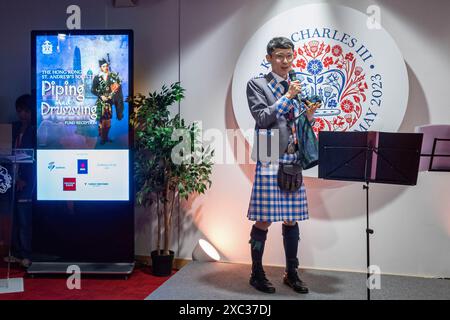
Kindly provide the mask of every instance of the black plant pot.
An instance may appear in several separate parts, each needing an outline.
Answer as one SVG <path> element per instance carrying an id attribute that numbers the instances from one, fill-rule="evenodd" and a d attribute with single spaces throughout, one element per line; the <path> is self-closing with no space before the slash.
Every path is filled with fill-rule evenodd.
<path id="1" fill-rule="evenodd" d="M 158 276 L 167 276 L 171 275 L 172 271 L 174 256 L 174 251 L 169 251 L 170 255 L 162 255 L 163 250 L 160 250 L 161 255 L 158 255 L 158 252 L 159 251 L 155 250 L 151 252 L 152 266 L 152 271 L 153 275 Z"/>

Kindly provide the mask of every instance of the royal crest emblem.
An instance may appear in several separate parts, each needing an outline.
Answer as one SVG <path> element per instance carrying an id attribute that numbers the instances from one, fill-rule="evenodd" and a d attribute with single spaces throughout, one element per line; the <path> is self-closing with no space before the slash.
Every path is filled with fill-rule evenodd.
<path id="1" fill-rule="evenodd" d="M 349 7 L 324 3 L 296 6 L 275 16 L 263 24 L 246 43 L 236 64 L 232 80 L 232 97 L 233 111 L 237 124 L 251 147 L 253 143 L 253 137 L 247 137 L 245 133 L 256 125 L 249 112 L 245 87 L 249 80 L 256 76 L 263 76 L 271 71 L 271 66 L 266 57 L 266 45 L 272 37 L 282 36 L 291 40 L 294 45 L 294 58 L 292 67 L 302 84 L 302 98 L 318 96 L 322 99 L 322 107 L 316 110 L 314 128 L 316 135 L 321 131 L 351 132 L 383 131 L 392 132 L 397 131 L 403 120 L 407 108 L 409 85 L 407 70 L 401 53 L 394 40 L 384 28 L 374 29 L 367 28 L 368 16 L 364 13 Z"/>
<path id="2" fill-rule="evenodd" d="M 352 52 L 344 52 L 341 45 L 335 44 L 336 45 L 329 44 L 324 41 L 311 40 L 295 48 L 294 55 L 293 67 L 297 74 L 297 78 L 302 82 L 302 96 L 306 97 L 314 95 L 318 95 L 322 98 L 323 104 L 321 108 L 316 111 L 316 121 L 314 128 L 316 133 L 322 130 L 333 131 L 347 131 L 351 129 L 361 117 L 362 113 L 362 105 L 367 99 L 365 91 L 369 88 L 364 78 L 366 77 L 364 70 L 358 63 L 357 59 Z"/>
<path id="3" fill-rule="evenodd" d="M 42 51 L 42 53 L 48 55 L 53 53 L 53 47 L 51 43 L 49 42 L 51 41 L 46 40 L 42 45 L 41 47 Z"/>

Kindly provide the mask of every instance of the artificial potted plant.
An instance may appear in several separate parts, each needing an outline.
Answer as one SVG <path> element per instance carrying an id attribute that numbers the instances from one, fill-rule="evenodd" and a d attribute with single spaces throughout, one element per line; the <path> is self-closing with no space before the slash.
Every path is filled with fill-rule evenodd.
<path id="1" fill-rule="evenodd" d="M 153 275 L 166 276 L 171 274 L 174 252 L 170 250 L 170 243 L 174 203 L 181 198 L 187 199 L 193 193 L 204 193 L 211 185 L 210 175 L 212 170 L 214 151 L 210 148 L 205 148 L 197 142 L 201 132 L 196 122 L 187 126 L 179 114 L 172 116 L 169 107 L 178 102 L 184 97 L 184 90 L 178 82 L 169 87 L 163 86 L 160 92 L 149 93 L 147 97 L 139 93 L 129 100 L 133 107 L 130 120 L 135 132 L 135 174 L 136 196 L 137 203 L 148 209 L 153 208 L 158 219 L 156 251 L 151 251 Z"/>

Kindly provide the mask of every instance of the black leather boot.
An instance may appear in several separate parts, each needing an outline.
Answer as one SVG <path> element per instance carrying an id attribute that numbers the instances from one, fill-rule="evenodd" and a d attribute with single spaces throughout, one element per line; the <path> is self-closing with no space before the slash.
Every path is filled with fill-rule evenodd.
<path id="1" fill-rule="evenodd" d="M 298 261 L 296 258 L 295 260 L 289 261 L 288 268 L 288 269 L 285 274 L 283 280 L 284 283 L 290 287 L 295 291 L 299 293 L 305 294 L 309 292 L 309 290 L 306 283 L 302 281 L 298 275 L 297 269 L 298 265 Z"/>
<path id="2" fill-rule="evenodd" d="M 254 288 L 260 291 L 267 293 L 275 293 L 275 288 L 272 284 L 266 277 L 261 262 L 256 262 L 256 261 L 252 263 L 252 273 L 249 282 Z"/>
<path id="3" fill-rule="evenodd" d="M 257 228 L 253 226 L 251 231 L 249 244 L 251 245 L 252 267 L 252 271 L 251 276 L 249 282 L 254 288 L 260 291 L 267 293 L 274 293 L 275 289 L 265 275 L 262 264 L 262 258 L 264 250 L 267 234 L 267 230 L 262 230 Z"/>
<path id="4" fill-rule="evenodd" d="M 297 270 L 299 263 L 297 258 L 298 244 L 300 239 L 299 232 L 298 223 L 294 224 L 296 225 L 291 226 L 283 224 L 282 227 L 283 241 L 285 252 L 286 261 L 286 265 L 285 274 L 283 280 L 284 283 L 292 288 L 299 293 L 308 293 L 309 291 L 307 285 L 300 279 L 298 275 Z"/>

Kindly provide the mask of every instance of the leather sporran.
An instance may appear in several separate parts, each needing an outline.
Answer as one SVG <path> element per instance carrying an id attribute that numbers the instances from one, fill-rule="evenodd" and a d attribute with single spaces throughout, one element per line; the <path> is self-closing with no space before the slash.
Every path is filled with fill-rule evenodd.
<path id="1" fill-rule="evenodd" d="M 299 190 L 302 184 L 303 180 L 302 171 L 302 166 L 295 164 L 287 164 L 279 163 L 278 174 L 277 179 L 278 185 L 282 191 L 294 192 Z"/>

